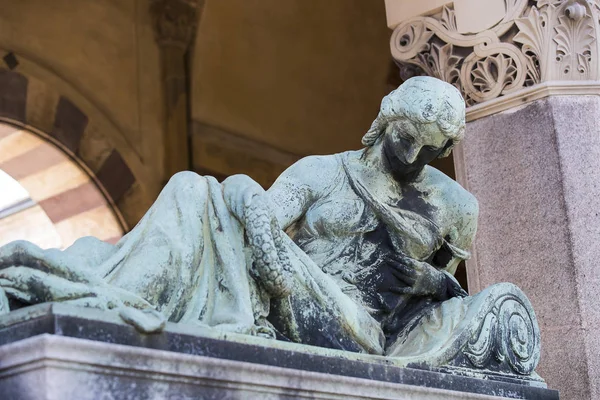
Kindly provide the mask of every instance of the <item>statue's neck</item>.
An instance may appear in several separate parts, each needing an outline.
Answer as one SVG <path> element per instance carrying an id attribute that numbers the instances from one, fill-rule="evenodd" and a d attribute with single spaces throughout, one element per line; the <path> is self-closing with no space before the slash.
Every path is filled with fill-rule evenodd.
<path id="1" fill-rule="evenodd" d="M 416 169 L 408 169 L 404 166 L 389 159 L 384 152 L 381 142 L 379 142 L 369 148 L 365 148 L 360 159 L 367 168 L 379 173 L 382 173 L 399 184 L 407 184 L 419 181 L 423 179 L 424 171 L 424 167 Z"/>

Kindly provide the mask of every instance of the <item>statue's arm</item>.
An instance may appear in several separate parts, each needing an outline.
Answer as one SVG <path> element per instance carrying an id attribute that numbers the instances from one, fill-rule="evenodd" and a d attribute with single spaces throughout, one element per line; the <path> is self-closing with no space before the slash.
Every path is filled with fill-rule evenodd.
<path id="1" fill-rule="evenodd" d="M 457 207 L 458 221 L 456 225 L 456 229 L 451 236 L 450 242 L 455 246 L 465 251 L 469 250 L 474 240 L 477 229 L 477 222 L 479 211 L 478 203 L 474 196 L 467 192 L 468 196 L 464 199 L 462 199 Z M 463 259 L 454 255 L 444 267 L 442 268 L 452 275 L 454 275 L 459 264 Z"/>
<path id="2" fill-rule="evenodd" d="M 302 159 L 291 166 L 281 174 L 272 186 L 268 189 L 267 194 L 273 210 L 281 228 L 286 229 L 304 215 L 308 209 L 320 196 L 329 180 L 329 175 L 331 175 L 331 165 L 330 156 L 310 156 Z"/>
<path id="3" fill-rule="evenodd" d="M 469 295 L 460 286 L 454 275 L 457 267 L 464 258 L 455 254 L 444 245 L 435 255 L 431 263 L 420 261 L 401 255 L 395 255 L 396 259 L 387 264 L 393 267 L 393 274 L 400 280 L 405 282 L 408 286 L 393 289 L 399 294 L 408 294 L 420 296 L 431 296 L 436 299 L 443 301 L 453 297 L 463 297 Z M 448 212 L 454 212 L 458 220 L 449 235 L 448 242 L 453 246 L 457 248 L 455 252 L 459 251 L 465 254 L 473 242 L 477 225 L 478 205 L 474 197 L 469 194 L 468 202 L 462 201 L 459 206 L 452 207 Z"/>

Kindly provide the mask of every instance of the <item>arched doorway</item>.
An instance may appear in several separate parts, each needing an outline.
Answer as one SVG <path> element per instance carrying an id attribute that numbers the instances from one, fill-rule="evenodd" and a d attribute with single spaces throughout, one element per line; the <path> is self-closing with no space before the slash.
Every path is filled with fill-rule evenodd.
<path id="1" fill-rule="evenodd" d="M 58 147 L 32 132 L 0 121 L 0 245 L 16 240 L 23 239 L 31 241 L 43 248 L 67 248 L 79 237 L 92 236 L 113 243 L 123 236 L 124 230 L 114 210 L 92 178 L 77 163 Z"/>

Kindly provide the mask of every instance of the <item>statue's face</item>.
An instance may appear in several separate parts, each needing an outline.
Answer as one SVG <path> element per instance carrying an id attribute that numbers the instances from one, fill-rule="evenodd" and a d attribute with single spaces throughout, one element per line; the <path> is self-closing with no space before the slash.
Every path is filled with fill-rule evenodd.
<path id="1" fill-rule="evenodd" d="M 436 123 L 422 124 L 416 124 L 409 120 L 398 120 L 388 124 L 384 138 L 383 149 L 387 160 L 391 168 L 396 172 L 413 172 L 421 169 L 426 165 L 438 157 L 445 150 L 449 140 L 441 131 Z"/>

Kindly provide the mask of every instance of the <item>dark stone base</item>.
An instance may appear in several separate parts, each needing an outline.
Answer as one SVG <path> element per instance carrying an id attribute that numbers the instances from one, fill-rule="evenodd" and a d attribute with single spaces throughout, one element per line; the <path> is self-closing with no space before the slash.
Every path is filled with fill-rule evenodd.
<path id="1" fill-rule="evenodd" d="M 453 391 L 520 399 L 553 400 L 559 398 L 558 392 L 544 388 L 541 382 L 533 380 L 518 380 L 508 376 L 473 374 L 467 370 L 430 370 L 393 366 L 393 361 L 382 357 L 374 358 L 363 355 L 280 342 L 240 335 L 220 333 L 203 327 L 185 326 L 169 324 L 164 332 L 157 334 L 140 334 L 132 327 L 119 322 L 115 314 L 56 304 L 43 304 L 22 309 L 0 317 L 0 347 L 39 335 L 47 334 L 150 349 L 165 350 L 172 352 L 284 368 L 292 370 L 329 374 L 347 377 L 365 379 L 386 383 L 400 384 Z M 2 386 L 0 374 L 0 391 Z"/>

